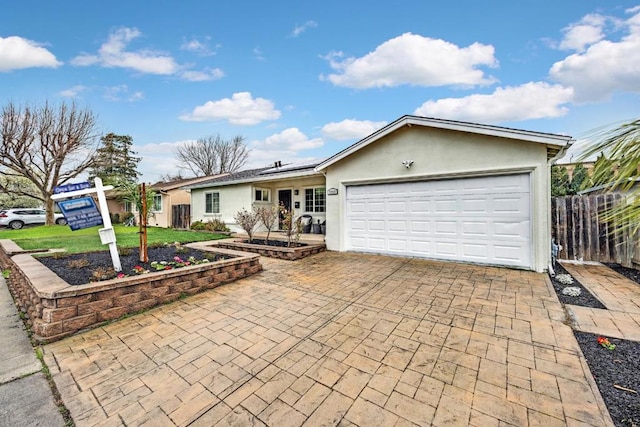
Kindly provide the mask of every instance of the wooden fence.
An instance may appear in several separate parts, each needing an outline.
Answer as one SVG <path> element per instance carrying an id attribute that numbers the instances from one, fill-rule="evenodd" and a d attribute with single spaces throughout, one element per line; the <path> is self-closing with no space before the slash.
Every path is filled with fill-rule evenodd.
<path id="1" fill-rule="evenodd" d="M 558 257 L 560 259 L 579 260 L 617 263 L 629 267 L 640 257 L 640 247 L 637 235 L 631 236 L 629 231 L 616 231 L 614 225 L 601 219 L 603 211 L 623 201 L 623 195 L 613 193 L 597 195 L 571 196 L 552 198 L 552 220 L 553 236 L 563 248 Z"/>
<path id="2" fill-rule="evenodd" d="M 172 205 L 172 213 L 171 224 L 172 228 L 177 229 L 189 229 L 191 224 L 190 205 L 188 204 L 182 204 L 178 205 Z"/>

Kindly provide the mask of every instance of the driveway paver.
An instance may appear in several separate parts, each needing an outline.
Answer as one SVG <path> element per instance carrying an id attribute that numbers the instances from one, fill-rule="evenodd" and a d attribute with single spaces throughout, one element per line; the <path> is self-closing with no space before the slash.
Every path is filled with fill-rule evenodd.
<path id="1" fill-rule="evenodd" d="M 45 358 L 63 399 L 78 426 L 187 425 L 357 426 L 466 425 L 579 425 L 604 426 L 612 423 L 570 328 L 564 323 L 566 315 L 545 275 L 525 271 L 393 257 L 327 252 L 294 262 L 262 258 L 265 270 L 254 276 L 45 346 Z"/>

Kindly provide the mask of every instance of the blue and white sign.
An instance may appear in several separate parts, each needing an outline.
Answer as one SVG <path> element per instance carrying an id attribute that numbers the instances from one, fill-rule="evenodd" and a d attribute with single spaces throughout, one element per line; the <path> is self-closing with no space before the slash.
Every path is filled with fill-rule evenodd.
<path id="1" fill-rule="evenodd" d="M 64 193 L 73 191 L 84 190 L 90 188 L 90 183 L 88 182 L 81 182 L 79 183 L 75 183 L 58 186 L 55 186 L 53 191 L 55 195 L 56 194 Z"/>
<path id="2" fill-rule="evenodd" d="M 58 202 L 58 205 L 66 220 L 72 231 L 91 227 L 103 224 L 102 216 L 97 207 L 92 197 L 83 197 L 81 198 L 71 199 Z"/>

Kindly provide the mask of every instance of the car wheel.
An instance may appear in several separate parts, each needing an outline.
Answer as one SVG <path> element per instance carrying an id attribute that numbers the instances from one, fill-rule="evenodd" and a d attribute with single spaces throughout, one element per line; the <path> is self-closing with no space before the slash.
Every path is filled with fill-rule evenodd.
<path id="1" fill-rule="evenodd" d="M 22 229 L 24 225 L 25 224 L 21 221 L 12 221 L 8 224 L 10 228 L 15 230 Z"/>
<path id="2" fill-rule="evenodd" d="M 56 224 L 59 225 L 66 225 L 67 223 L 66 219 L 64 218 L 59 218 L 56 220 Z"/>

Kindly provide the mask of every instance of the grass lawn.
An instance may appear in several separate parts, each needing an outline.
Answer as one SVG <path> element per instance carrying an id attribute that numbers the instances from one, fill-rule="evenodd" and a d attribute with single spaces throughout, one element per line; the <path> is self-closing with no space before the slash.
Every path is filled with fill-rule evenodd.
<path id="1" fill-rule="evenodd" d="M 71 231 L 69 227 L 55 225 L 51 226 L 42 226 L 26 227 L 20 230 L 0 229 L 0 239 L 11 239 L 20 247 L 27 250 L 36 249 L 52 249 L 56 248 L 65 249 L 69 253 L 79 253 L 95 251 L 108 250 L 108 246 L 101 243 L 98 231 L 102 226 L 94 227 L 76 231 Z M 214 240 L 228 237 L 223 235 L 197 231 L 184 231 L 155 227 L 148 227 L 147 232 L 148 244 L 171 242 L 187 243 L 199 241 Z M 118 247 L 139 247 L 139 227 L 127 227 L 120 225 L 114 225 Z"/>

